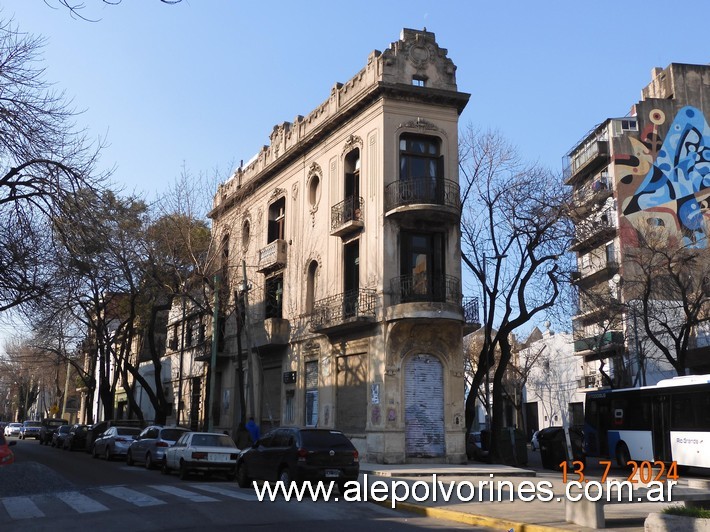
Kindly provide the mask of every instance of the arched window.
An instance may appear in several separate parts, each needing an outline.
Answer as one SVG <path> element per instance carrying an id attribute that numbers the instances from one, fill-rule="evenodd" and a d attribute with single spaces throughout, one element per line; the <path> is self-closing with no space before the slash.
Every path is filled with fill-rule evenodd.
<path id="1" fill-rule="evenodd" d="M 315 300 L 315 293 L 316 275 L 318 267 L 318 264 L 316 260 L 310 262 L 307 273 L 306 294 L 306 301 L 305 303 L 306 313 L 309 314 L 313 312 Z"/>

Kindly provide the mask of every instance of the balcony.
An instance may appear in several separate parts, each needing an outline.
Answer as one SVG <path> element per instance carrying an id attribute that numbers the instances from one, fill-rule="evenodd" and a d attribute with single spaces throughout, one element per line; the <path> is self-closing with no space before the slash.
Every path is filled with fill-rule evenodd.
<path id="1" fill-rule="evenodd" d="M 619 264 L 614 261 L 607 261 L 600 266 L 584 268 L 578 272 L 576 283 L 580 286 L 588 287 L 597 284 L 601 281 L 610 279 L 619 269 Z"/>
<path id="2" fill-rule="evenodd" d="M 316 301 L 311 316 L 310 331 L 328 334 L 338 333 L 369 326 L 375 323 L 376 317 L 376 294 L 374 290 L 359 289 L 352 290 Z"/>
<path id="3" fill-rule="evenodd" d="M 568 250 L 572 251 L 578 251 L 593 247 L 613 237 L 616 233 L 616 223 L 615 214 L 612 209 L 608 209 L 592 218 L 588 218 L 577 224 L 575 232 L 575 240 Z"/>
<path id="4" fill-rule="evenodd" d="M 612 196 L 613 192 L 607 173 L 603 172 L 601 175 L 588 184 L 577 188 L 573 194 L 573 203 L 571 211 L 573 217 L 580 219 L 590 214 L 594 207 L 602 203 Z"/>
<path id="5" fill-rule="evenodd" d="M 362 197 L 349 197 L 331 208 L 331 230 L 330 235 L 335 236 L 342 237 L 361 230 L 364 227 L 363 208 L 364 203 Z"/>
<path id="6" fill-rule="evenodd" d="M 265 247 L 259 250 L 258 267 L 256 271 L 262 273 L 267 272 L 285 267 L 287 260 L 288 243 L 284 240 L 279 239 L 270 243 Z"/>
<path id="7" fill-rule="evenodd" d="M 458 183 L 450 180 L 435 178 L 415 178 L 404 180 L 397 180 L 385 187 L 384 207 L 387 216 L 393 215 L 410 216 L 420 219 L 429 219 L 441 221 L 442 214 L 446 219 L 454 222 L 459 220 L 461 211 L 460 190 Z"/>
<path id="8" fill-rule="evenodd" d="M 567 165 L 563 171 L 564 178 L 567 185 L 572 185 L 583 174 L 588 175 L 599 168 L 603 165 L 607 165 L 609 161 L 609 150 L 608 141 L 593 138 L 582 145 L 568 156 Z"/>
<path id="9" fill-rule="evenodd" d="M 254 347 L 261 349 L 284 346 L 288 344 L 290 339 L 290 327 L 289 320 L 280 318 L 267 318 L 262 322 L 258 322 L 249 330 L 253 336 Z"/>
<path id="10" fill-rule="evenodd" d="M 623 331 L 608 331 L 602 334 L 578 339 L 574 341 L 574 351 L 576 355 L 588 355 L 598 353 L 606 353 L 611 351 L 615 351 L 619 348 L 623 349 L 624 343 Z"/>
<path id="11" fill-rule="evenodd" d="M 480 329 L 481 325 L 479 317 L 479 302 L 478 298 L 468 298 L 463 303 L 463 311 L 464 319 L 463 334 L 466 335 L 479 329 Z"/>
<path id="12" fill-rule="evenodd" d="M 601 375 L 598 374 L 594 375 L 584 375 L 578 379 L 578 388 L 582 389 L 595 388 L 599 388 L 602 386 L 602 382 Z"/>

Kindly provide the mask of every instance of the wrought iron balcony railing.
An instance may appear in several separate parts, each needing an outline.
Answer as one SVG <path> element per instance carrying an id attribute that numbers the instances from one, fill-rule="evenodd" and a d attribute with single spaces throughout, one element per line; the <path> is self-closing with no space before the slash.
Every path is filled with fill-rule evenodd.
<path id="1" fill-rule="evenodd" d="M 277 239 L 259 250 L 258 272 L 263 272 L 279 268 L 285 266 L 287 259 L 288 244 L 285 240 Z"/>
<path id="2" fill-rule="evenodd" d="M 336 231 L 344 225 L 350 222 L 362 222 L 363 218 L 363 201 L 362 197 L 348 197 L 343 201 L 331 207 L 331 231 Z"/>
<path id="3" fill-rule="evenodd" d="M 415 178 L 403 180 L 398 180 L 388 185 L 385 189 L 385 210 L 388 211 L 397 207 L 421 204 L 433 204 L 452 208 L 457 210 L 461 210 L 460 191 L 458 183 L 445 179 L 428 177 L 426 178 Z"/>
<path id="4" fill-rule="evenodd" d="M 374 290 L 362 289 L 355 289 L 316 301 L 311 316 L 311 330 L 320 330 L 338 326 L 351 322 L 374 321 L 376 314 L 376 294 Z"/>
<path id="5" fill-rule="evenodd" d="M 413 302 L 445 302 L 460 305 L 462 297 L 461 294 L 460 279 L 449 275 L 436 276 L 424 273 L 399 276 L 391 279 L 391 287 L 394 299 L 394 304 Z"/>

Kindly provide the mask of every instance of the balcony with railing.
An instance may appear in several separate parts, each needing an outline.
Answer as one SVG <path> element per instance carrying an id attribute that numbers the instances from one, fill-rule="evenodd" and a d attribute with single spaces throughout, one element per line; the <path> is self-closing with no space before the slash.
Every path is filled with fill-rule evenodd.
<path id="1" fill-rule="evenodd" d="M 479 317 L 479 302 L 478 298 L 468 298 L 463 301 L 463 311 L 464 319 L 463 334 L 466 335 L 477 330 L 482 326 Z"/>
<path id="2" fill-rule="evenodd" d="M 334 295 L 315 302 L 310 318 L 310 331 L 328 334 L 342 332 L 369 326 L 375 323 L 376 317 L 376 291 L 367 289 L 357 289 Z"/>
<path id="3" fill-rule="evenodd" d="M 275 240 L 263 248 L 258 251 L 258 266 L 257 271 L 263 273 L 285 267 L 287 262 L 288 243 L 284 240 Z"/>
<path id="4" fill-rule="evenodd" d="M 331 207 L 331 235 L 342 237 L 361 230 L 364 226 L 363 209 L 363 201 L 362 197 L 355 197 L 351 196 L 343 201 Z"/>
<path id="5" fill-rule="evenodd" d="M 611 185 L 609 175 L 605 172 L 603 172 L 590 182 L 575 189 L 572 197 L 573 203 L 571 211 L 573 216 L 577 219 L 584 217 L 591 213 L 595 207 L 605 201 L 614 193 Z"/>
<path id="6" fill-rule="evenodd" d="M 570 247 L 570 251 L 578 251 L 593 247 L 615 235 L 617 229 L 616 218 L 613 209 L 607 209 L 593 217 L 589 217 L 576 225 L 575 232 L 575 239 L 573 243 Z"/>
<path id="7" fill-rule="evenodd" d="M 261 349 L 273 348 L 283 346 L 288 344 L 290 339 L 290 325 L 289 320 L 277 317 L 267 318 L 262 322 L 257 322 L 251 327 L 250 331 L 254 347 Z"/>
<path id="8" fill-rule="evenodd" d="M 599 388 L 602 386 L 602 378 L 600 374 L 589 374 L 581 376 L 578 380 L 578 388 L 582 389 Z"/>
<path id="9" fill-rule="evenodd" d="M 419 217 L 426 217 L 430 213 L 436 213 L 440 218 L 441 214 L 454 221 L 459 219 L 461 210 L 460 189 L 458 183 L 447 179 L 427 177 L 397 180 L 385 187 L 385 196 L 384 203 L 386 216 L 412 213 Z"/>
<path id="10" fill-rule="evenodd" d="M 622 331 L 607 331 L 601 334 L 585 337 L 580 334 L 575 334 L 574 351 L 576 355 L 586 355 L 601 354 L 624 349 L 624 336 Z"/>
<path id="11" fill-rule="evenodd" d="M 592 137 L 588 140 L 579 146 L 567 156 L 567 164 L 563 170 L 563 174 L 566 184 L 571 185 L 583 174 L 588 175 L 600 167 L 609 163 L 609 145 L 608 141 Z"/>

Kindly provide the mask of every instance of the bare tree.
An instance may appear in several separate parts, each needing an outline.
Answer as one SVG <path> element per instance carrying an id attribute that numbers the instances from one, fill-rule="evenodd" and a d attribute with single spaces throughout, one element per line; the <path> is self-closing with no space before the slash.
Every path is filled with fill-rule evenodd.
<path id="1" fill-rule="evenodd" d="M 70 15 L 74 18 L 90 22 L 96 22 L 101 19 L 89 18 L 83 14 L 86 7 L 85 2 L 79 2 L 72 0 L 56 0 L 58 6 L 69 10 Z M 122 3 L 122 0 L 102 0 L 103 3 L 109 5 L 118 5 Z M 180 3 L 183 0 L 158 0 L 162 3 L 172 5 Z M 46 5 L 55 9 L 55 4 L 50 0 L 44 0 Z"/>
<path id="2" fill-rule="evenodd" d="M 51 223 L 56 216 L 61 215 L 67 199 L 83 189 L 95 187 L 102 179 L 92 177 L 99 147 L 88 142 L 83 131 L 76 131 L 73 121 L 75 113 L 62 93 L 53 91 L 49 83 L 45 81 L 40 59 L 43 40 L 22 33 L 9 21 L 0 21 L 0 218 L 4 219 L 0 233 L 0 312 L 15 307 L 44 293 L 51 285 L 52 280 L 44 264 L 44 259 L 51 250 Z"/>
<path id="3" fill-rule="evenodd" d="M 462 258 L 465 265 L 479 282 L 483 292 L 483 344 L 472 384 L 474 389 L 480 387 L 486 372 L 494 367 L 491 430 L 491 460 L 501 461 L 498 442 L 503 428 L 503 379 L 512 357 L 511 337 L 516 330 L 554 305 L 566 276 L 558 264 L 569 245 L 570 229 L 564 215 L 567 203 L 561 179 L 535 165 L 523 164 L 516 151 L 495 132 L 481 133 L 470 127 L 460 135 L 460 168 L 463 179 L 462 196 Z M 473 420 L 475 395 L 470 393 L 466 405 L 466 426 L 469 431 Z M 497 348 L 501 351 L 499 361 L 493 356 Z"/>
<path id="4" fill-rule="evenodd" d="M 693 342 L 702 326 L 710 322 L 710 249 L 706 247 L 691 247 L 683 240 L 663 227 L 655 227 L 639 223 L 634 226 L 637 245 L 627 247 L 623 269 L 623 291 L 625 298 L 625 313 L 637 322 L 631 328 L 641 327 L 643 338 L 649 342 L 662 359 L 671 365 L 678 375 L 685 375 L 688 365 L 688 353 L 694 347 Z M 639 358 L 642 372 L 644 358 Z"/>

